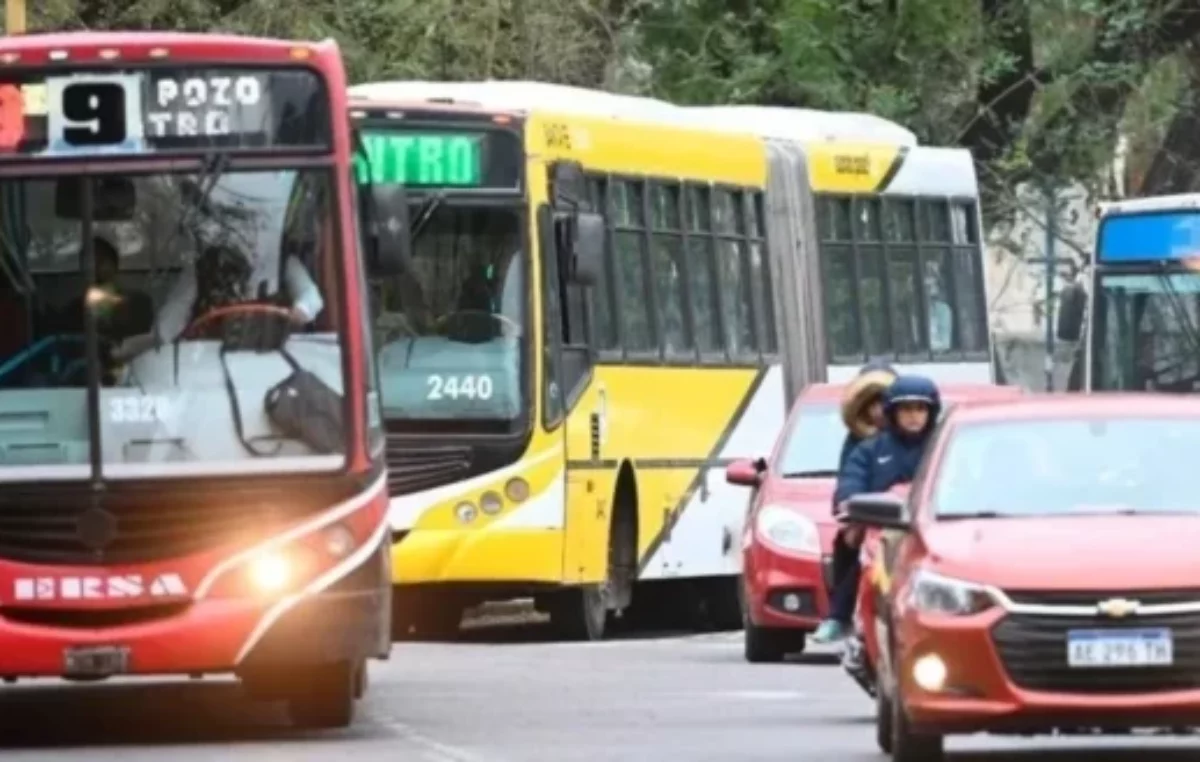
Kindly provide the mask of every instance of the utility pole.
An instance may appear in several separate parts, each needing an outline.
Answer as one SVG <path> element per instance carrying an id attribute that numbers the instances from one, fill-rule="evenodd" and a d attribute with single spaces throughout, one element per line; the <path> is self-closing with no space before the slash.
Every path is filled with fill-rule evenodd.
<path id="1" fill-rule="evenodd" d="M 1045 322 L 1045 383 L 1047 392 L 1052 392 L 1054 388 L 1053 380 L 1055 343 L 1054 306 L 1054 289 L 1056 277 L 1056 264 L 1057 211 L 1055 186 L 1048 181 L 1045 192 L 1047 205 L 1046 209 L 1045 242 L 1045 283 L 1046 301 L 1044 310 Z"/>
<path id="2" fill-rule="evenodd" d="M 5 30 L 5 34 L 10 36 L 24 34 L 26 31 L 26 23 L 27 19 L 26 10 L 26 0 L 5 0 L 6 15 Z"/>

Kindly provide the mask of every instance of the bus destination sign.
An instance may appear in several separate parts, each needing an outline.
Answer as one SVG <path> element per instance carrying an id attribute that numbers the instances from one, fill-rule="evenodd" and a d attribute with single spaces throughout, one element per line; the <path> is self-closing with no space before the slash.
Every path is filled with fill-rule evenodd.
<path id="1" fill-rule="evenodd" d="M 366 129 L 361 134 L 361 149 L 355 156 L 356 177 L 359 184 L 369 183 L 379 185 L 398 184 L 415 188 L 494 189 L 515 189 L 519 187 L 521 153 L 519 140 L 514 134 L 501 130 L 423 130 L 391 128 L 387 129 Z"/>
<path id="2" fill-rule="evenodd" d="M 304 69 L 250 70 L 206 68 L 30 75 L 0 83 L 0 159 L 20 157 L 77 157 L 171 153 L 218 149 L 285 149 L 329 146 L 331 139 L 331 120 L 323 86 L 316 73 Z"/>
<path id="3" fill-rule="evenodd" d="M 1101 263 L 1127 263 L 1173 261 L 1200 259 L 1200 211 L 1194 210 L 1114 214 L 1102 219 L 1098 237 L 1097 260 Z"/>

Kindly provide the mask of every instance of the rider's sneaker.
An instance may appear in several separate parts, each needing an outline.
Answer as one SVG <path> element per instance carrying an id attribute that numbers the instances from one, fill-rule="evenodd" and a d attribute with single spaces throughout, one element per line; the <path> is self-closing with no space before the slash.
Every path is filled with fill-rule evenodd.
<path id="1" fill-rule="evenodd" d="M 818 628 L 809 638 L 815 643 L 824 644 L 837 642 L 846 638 L 848 634 L 848 628 L 841 623 L 835 620 L 825 620 L 820 624 Z"/>

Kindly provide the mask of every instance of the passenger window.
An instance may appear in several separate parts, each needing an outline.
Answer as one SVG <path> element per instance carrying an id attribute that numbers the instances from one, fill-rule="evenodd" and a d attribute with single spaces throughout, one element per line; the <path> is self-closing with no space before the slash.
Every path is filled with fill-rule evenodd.
<path id="1" fill-rule="evenodd" d="M 953 239 L 954 244 L 973 244 L 978 242 L 976 226 L 975 208 L 974 204 L 954 203 L 951 208 Z"/>
<path id="2" fill-rule="evenodd" d="M 830 357 L 841 357 L 862 355 L 862 346 L 858 336 L 857 319 L 857 303 L 855 297 L 856 282 L 853 265 L 853 250 L 848 246 L 829 246 L 825 248 L 822 258 L 823 298 L 827 322 Z"/>
<path id="3" fill-rule="evenodd" d="M 753 320 L 750 297 L 750 285 L 748 281 L 742 255 L 742 247 L 738 241 L 723 239 L 718 241 L 718 257 L 719 261 L 722 304 L 722 315 L 725 326 L 726 344 L 732 356 L 754 353 Z"/>
<path id="4" fill-rule="evenodd" d="M 652 220 L 651 245 L 656 302 L 658 306 L 664 354 L 668 356 L 694 355 L 694 346 L 685 323 L 684 298 L 685 281 L 682 264 L 683 251 L 681 229 L 679 186 L 654 185 L 651 196 Z"/>
<path id="5" fill-rule="evenodd" d="M 620 308 L 625 350 L 635 352 L 647 352 L 655 350 L 655 341 L 649 311 L 652 301 L 647 291 L 643 225 L 642 184 L 629 181 L 612 181 L 610 207 L 615 217 L 614 249 L 616 256 L 617 283 L 621 299 Z"/>
<path id="6" fill-rule="evenodd" d="M 915 248 L 905 246 L 889 248 L 888 255 L 889 264 L 888 279 L 891 301 L 891 321 L 895 352 L 902 354 L 911 354 L 919 352 L 923 347 L 919 302 L 921 291 L 918 285 L 917 270 L 917 254 Z"/>
<path id="7" fill-rule="evenodd" d="M 851 200 L 847 198 L 827 198 L 828 214 L 827 218 L 829 227 L 825 236 L 831 240 L 842 241 L 852 241 L 852 217 Z"/>
<path id="8" fill-rule="evenodd" d="M 618 347 L 618 338 L 613 301 L 614 297 L 609 277 L 610 269 L 612 265 L 612 252 L 611 248 L 606 252 L 605 261 L 595 285 L 592 296 L 592 315 L 595 328 L 594 336 L 597 348 L 601 350 L 610 350 Z M 594 177 L 588 179 L 589 198 L 593 209 L 607 216 L 607 179 Z"/>
<path id="9" fill-rule="evenodd" d="M 944 250 L 928 250 L 924 251 L 925 274 L 924 287 L 928 329 L 929 347 L 933 353 L 944 353 L 953 349 L 954 313 L 953 304 L 954 292 L 952 285 L 949 253 Z"/>
<path id="10" fill-rule="evenodd" d="M 863 328 L 864 349 L 867 355 L 878 355 L 890 351 L 891 347 L 883 283 L 885 275 L 883 259 L 878 250 L 870 249 L 859 254 L 859 293 L 864 321 Z"/>
<path id="11" fill-rule="evenodd" d="M 925 201 L 924 206 L 924 213 L 922 217 L 926 223 L 926 228 L 922 232 L 922 240 L 934 242 L 950 242 L 950 226 L 948 216 L 948 205 L 941 201 Z"/>
<path id="12" fill-rule="evenodd" d="M 887 237 L 889 241 L 902 242 L 912 242 L 917 240 L 916 233 L 915 204 L 911 200 L 891 200 L 887 205 Z"/>
<path id="13" fill-rule="evenodd" d="M 855 221 L 858 239 L 865 241 L 882 241 L 880 211 L 880 202 L 875 199 L 858 199 L 855 209 Z"/>
<path id="14" fill-rule="evenodd" d="M 986 351 L 988 344 L 988 327 L 986 321 L 986 306 L 980 298 L 980 284 L 982 280 L 980 252 L 976 247 L 968 249 L 956 249 L 953 255 L 955 294 L 957 302 L 958 348 L 964 351 L 973 352 Z"/>
<path id="15" fill-rule="evenodd" d="M 764 353 L 773 353 L 777 351 L 777 342 L 771 273 L 768 261 L 769 251 L 766 245 L 762 216 L 762 194 L 756 193 L 749 197 L 747 207 L 749 218 L 748 228 L 750 233 L 749 251 L 753 284 L 760 294 L 759 327 L 757 334 L 761 339 L 760 347 Z"/>
<path id="16" fill-rule="evenodd" d="M 739 231 L 739 215 L 737 211 L 738 204 L 734 194 L 726 190 L 716 190 L 714 194 L 713 215 L 714 229 L 716 233 L 724 235 L 737 235 Z"/>
<path id="17" fill-rule="evenodd" d="M 689 227 L 687 270 L 696 344 L 701 353 L 715 355 L 723 350 L 718 314 L 720 310 L 717 283 L 714 240 L 712 235 L 710 199 L 709 188 L 689 186 L 687 204 Z"/>

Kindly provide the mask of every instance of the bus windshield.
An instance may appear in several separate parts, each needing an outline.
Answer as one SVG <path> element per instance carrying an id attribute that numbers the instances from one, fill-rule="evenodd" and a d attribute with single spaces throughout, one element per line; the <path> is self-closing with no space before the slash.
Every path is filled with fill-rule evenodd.
<path id="1" fill-rule="evenodd" d="M 341 441 L 331 449 L 288 430 L 273 391 L 297 369 L 312 373 L 335 400 L 343 387 L 336 304 L 336 255 L 330 171 L 322 169 L 193 173 L 151 172 L 130 176 L 103 175 L 79 180 L 32 179 L 0 181 L 5 236 L 0 241 L 0 307 L 6 327 L 0 348 L 0 418 L 13 424 L 0 431 L 0 478 L 26 479 L 44 469 L 47 478 L 87 478 L 97 442 L 103 475 L 116 478 L 336 469 L 342 464 Z M 99 433 L 94 436 L 88 411 L 89 378 L 99 381 Z M 87 338 L 94 325 L 99 352 L 97 372 L 89 370 Z M 95 276 L 89 284 L 85 251 L 90 249 Z M 89 184 L 96 189 L 90 202 L 81 198 Z"/>
<path id="2" fill-rule="evenodd" d="M 435 197 L 423 203 L 413 203 L 410 217 L 416 224 L 411 260 L 400 274 L 373 278 L 374 324 L 383 407 L 389 419 L 514 420 L 522 411 L 522 343 L 527 333 L 525 314 L 527 277 L 520 214 L 516 206 L 480 205 Z"/>
<path id="3" fill-rule="evenodd" d="M 1097 248 L 1097 259 L 1101 269 L 1097 277 L 1096 314 L 1092 337 L 1092 389 L 1191 392 L 1200 389 L 1200 273 L 1191 266 L 1200 256 L 1200 214 L 1187 210 L 1113 215 L 1102 221 Z"/>

